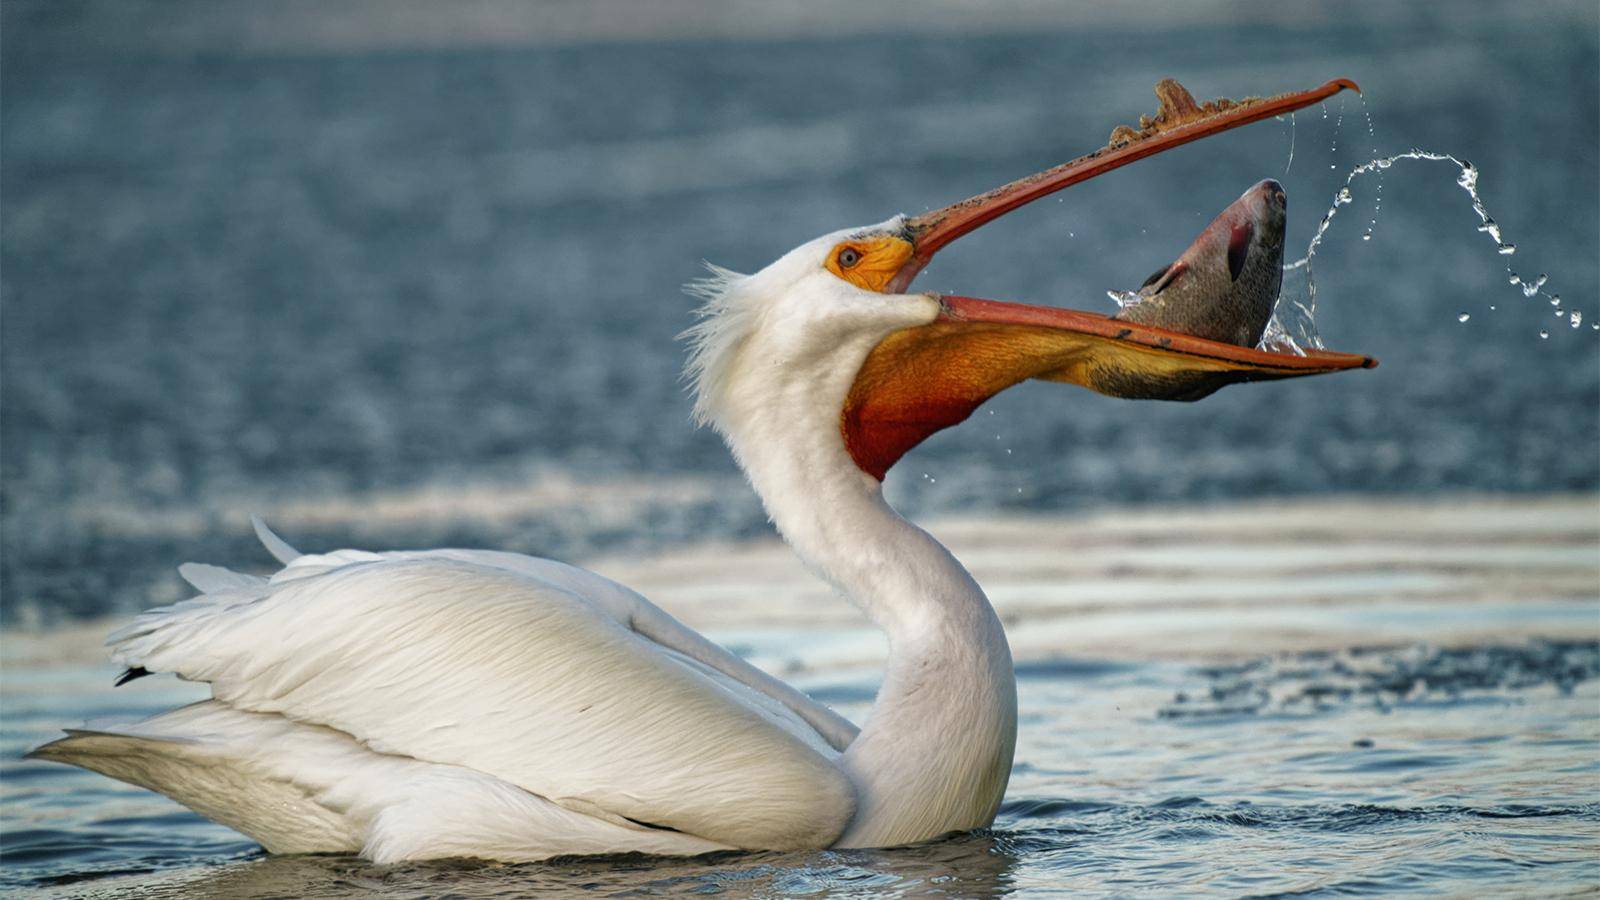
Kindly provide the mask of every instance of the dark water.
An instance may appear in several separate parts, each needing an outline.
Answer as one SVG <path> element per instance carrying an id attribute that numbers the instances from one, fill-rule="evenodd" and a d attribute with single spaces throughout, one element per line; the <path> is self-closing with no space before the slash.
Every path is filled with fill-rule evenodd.
<path id="1" fill-rule="evenodd" d="M 1212 895 L 1575 892 L 1600 886 L 1600 644 L 1526 643 L 1444 652 L 1422 647 L 1390 647 L 1272 658 L 1217 668 L 1067 659 L 1024 665 L 1019 670 L 1021 735 L 1009 797 L 994 829 L 912 848 L 878 851 L 724 854 L 682 861 L 626 857 L 511 866 L 461 861 L 376 867 L 348 857 L 265 857 L 248 842 L 151 794 L 55 764 L 17 761 L 17 752 L 50 735 L 65 709 L 85 715 L 151 712 L 181 697 L 176 685 L 148 685 L 129 706 L 105 710 L 105 670 L 51 669 L 9 685 L 0 767 L 10 823 L 1 854 L 0 888 L 12 893 L 38 888 L 73 896 L 518 896 L 538 889 L 636 894 L 987 896 L 1013 892 Z M 825 680 L 807 685 L 817 697 L 859 716 L 874 687 L 870 682 Z"/>
<path id="2" fill-rule="evenodd" d="M 320 21 L 310 5 L 5 2 L 0 339 L 4 622 L 38 623 L 136 609 L 173 596 L 177 561 L 249 558 L 244 513 L 296 502 L 347 503 L 347 512 L 291 528 L 311 544 L 486 544 L 563 557 L 767 528 L 714 435 L 690 428 L 675 335 L 692 320 L 680 289 L 704 259 L 751 270 L 818 232 L 947 202 L 1100 145 L 1112 127 L 1153 109 L 1151 83 L 1176 74 L 1202 96 L 1272 92 L 1348 75 L 1365 86 L 1375 139 L 1355 97 L 1297 116 L 1291 167 L 1289 123 L 1269 122 L 1123 170 L 1027 210 L 946 252 L 920 286 L 1109 311 L 1104 289 L 1130 286 L 1171 257 L 1243 187 L 1266 175 L 1282 179 L 1290 194 L 1290 246 L 1304 246 L 1345 171 L 1373 154 L 1420 146 L 1471 159 L 1523 273 L 1546 271 L 1571 308 L 1600 320 L 1600 135 L 1593 106 L 1600 61 L 1594 4 L 1366 4 L 1250 10 L 1223 4 L 1180 17 L 1099 11 L 1085 26 L 831 29 L 829 37 L 784 37 L 780 22 L 755 39 L 542 43 L 458 38 L 451 15 L 374 46 L 294 38 Z M 891 478 L 891 494 L 912 512 L 1013 506 L 1036 510 L 1320 492 L 1587 491 L 1600 487 L 1600 335 L 1563 326 L 1544 302 L 1521 299 L 1446 167 L 1398 166 L 1386 176 L 1374 240 L 1362 242 L 1374 186 L 1342 214 L 1321 252 L 1322 331 L 1332 347 L 1379 356 L 1382 368 L 1296 384 L 1236 387 L 1198 405 L 1131 404 L 1047 385 L 1027 385 L 993 401 L 989 419 L 935 437 Z M 579 481 L 702 479 L 713 488 L 692 499 L 644 497 L 622 524 L 529 510 L 491 525 L 396 521 L 360 506 L 373 493 L 525 482 L 549 471 Z"/>

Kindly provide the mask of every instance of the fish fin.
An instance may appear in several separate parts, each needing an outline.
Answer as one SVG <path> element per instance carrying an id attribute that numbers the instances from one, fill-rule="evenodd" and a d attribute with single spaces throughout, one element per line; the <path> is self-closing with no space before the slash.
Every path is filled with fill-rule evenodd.
<path id="1" fill-rule="evenodd" d="M 1159 280 L 1155 289 L 1151 292 L 1150 296 L 1156 296 L 1177 282 L 1188 270 L 1188 264 L 1180 261 L 1168 266 L 1162 273 L 1164 277 Z"/>
<path id="2" fill-rule="evenodd" d="M 1254 225 L 1249 220 L 1233 225 L 1230 235 L 1228 249 L 1228 265 L 1231 279 L 1237 281 L 1246 262 L 1250 245 L 1254 235 Z"/>
<path id="3" fill-rule="evenodd" d="M 1140 290 L 1149 287 L 1159 281 L 1171 269 L 1174 264 L 1169 263 L 1154 272 L 1144 280 L 1140 286 Z"/>

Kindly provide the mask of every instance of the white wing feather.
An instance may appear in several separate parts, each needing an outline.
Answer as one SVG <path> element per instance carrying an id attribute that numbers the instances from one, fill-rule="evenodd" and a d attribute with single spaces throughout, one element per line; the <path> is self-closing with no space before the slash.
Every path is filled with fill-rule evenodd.
<path id="1" fill-rule="evenodd" d="M 254 531 L 258 539 L 274 558 L 286 565 L 298 558 L 301 554 L 270 529 L 259 516 L 251 515 L 250 520 Z"/>
<path id="2" fill-rule="evenodd" d="M 214 700 L 197 703 L 135 723 L 93 723 L 32 755 L 76 764 L 165 794 L 210 818 L 246 834 L 274 853 L 359 853 L 377 863 L 473 855 L 507 861 L 542 860 L 556 855 L 630 852 L 687 855 L 727 848 L 689 835 L 579 814 L 478 771 L 373 752 L 338 730 L 295 722 L 282 716 L 241 711 Z"/>
<path id="3" fill-rule="evenodd" d="M 254 586 L 265 583 L 266 579 L 233 571 L 223 567 L 193 562 L 179 565 L 179 575 L 193 587 L 203 593 L 213 593 Z"/>
<path id="4" fill-rule="evenodd" d="M 144 614 L 109 639 L 118 662 L 211 683 L 215 698 L 235 708 L 338 729 L 376 752 L 477 771 L 570 810 L 611 822 L 646 823 L 729 846 L 776 849 L 827 846 L 850 820 L 856 799 L 831 743 L 853 736 L 853 726 L 834 724 L 811 708 L 804 717 L 766 689 L 725 673 L 726 660 L 666 647 L 634 629 L 633 620 L 694 635 L 637 595 L 582 570 L 530 558 L 457 552 L 376 555 L 343 550 L 320 557 L 298 556 L 268 584 L 242 585 Z M 822 720 L 827 737 L 806 719 Z"/>

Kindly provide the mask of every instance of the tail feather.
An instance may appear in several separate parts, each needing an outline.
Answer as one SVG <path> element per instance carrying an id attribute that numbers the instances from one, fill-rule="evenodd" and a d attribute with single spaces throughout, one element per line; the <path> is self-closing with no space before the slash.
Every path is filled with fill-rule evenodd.
<path id="1" fill-rule="evenodd" d="M 272 723 L 268 717 L 236 712 L 214 701 L 206 701 L 138 722 L 92 722 L 26 754 L 26 758 L 70 764 L 165 795 L 213 821 L 242 832 L 274 853 L 357 852 L 364 843 L 361 824 L 320 802 L 315 787 L 284 772 L 275 772 L 255 756 L 261 748 L 283 743 L 292 723 Z M 315 769 L 319 759 L 308 760 L 308 769 Z"/>
<path id="2" fill-rule="evenodd" d="M 72 731 L 67 736 L 34 750 L 26 757 L 74 765 L 132 785 L 161 793 L 212 821 L 241 832 L 274 853 L 357 852 L 364 841 L 352 822 L 316 802 L 308 793 L 290 781 L 262 777 L 192 743 L 95 731 Z"/>

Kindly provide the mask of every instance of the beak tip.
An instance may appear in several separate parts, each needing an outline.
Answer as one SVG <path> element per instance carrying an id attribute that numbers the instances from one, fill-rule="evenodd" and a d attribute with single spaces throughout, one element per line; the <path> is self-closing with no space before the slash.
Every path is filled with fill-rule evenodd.
<path id="1" fill-rule="evenodd" d="M 1341 89 L 1346 89 L 1354 91 L 1358 94 L 1362 93 L 1361 89 L 1357 83 L 1350 79 L 1346 78 L 1339 78 L 1329 82 L 1329 85 Z"/>

